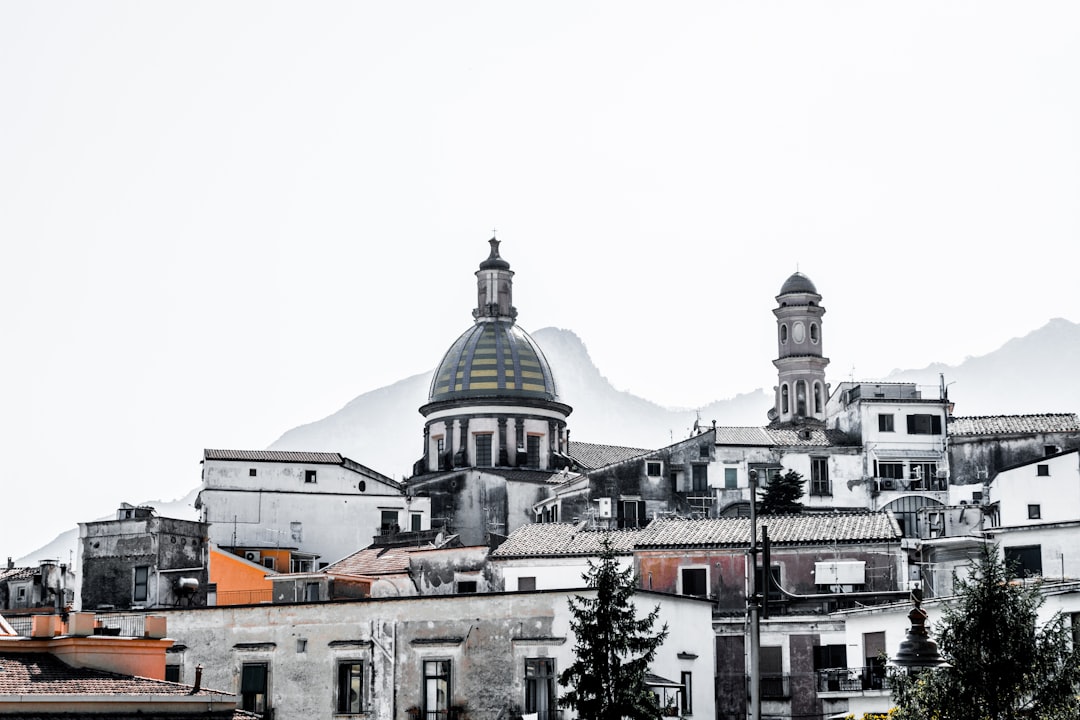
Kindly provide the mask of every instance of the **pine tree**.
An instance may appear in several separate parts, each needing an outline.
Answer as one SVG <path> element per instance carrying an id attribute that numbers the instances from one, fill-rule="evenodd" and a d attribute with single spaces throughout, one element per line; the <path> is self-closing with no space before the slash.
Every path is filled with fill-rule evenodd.
<path id="1" fill-rule="evenodd" d="M 638 618 L 632 598 L 636 591 L 635 578 L 631 569 L 620 569 L 610 538 L 604 537 L 598 562 L 591 561 L 584 577 L 589 587 L 596 590 L 595 597 L 578 596 L 570 598 L 571 628 L 575 636 L 575 662 L 560 674 L 559 684 L 570 689 L 559 700 L 560 706 L 573 708 L 580 720 L 656 720 L 661 710 L 654 693 L 646 687 L 646 675 L 658 649 L 669 634 L 666 623 L 658 632 L 653 630 L 659 611 L 658 605 L 646 616 Z"/>
<path id="2" fill-rule="evenodd" d="M 988 544 L 967 578 L 956 578 L 957 601 L 943 607 L 941 620 L 931 631 L 948 666 L 909 675 L 897 671 L 893 676 L 893 696 L 897 706 L 894 720 L 1053 720 L 1078 717 L 1080 710 L 1077 693 L 1080 688 L 1080 655 L 1072 648 L 1070 623 L 1059 612 L 1040 627 L 1036 616 L 1045 599 L 1037 583 L 1015 581 L 995 547 Z"/>
<path id="3" fill-rule="evenodd" d="M 775 478 L 759 491 L 758 500 L 758 510 L 762 515 L 795 514 L 801 513 L 804 507 L 800 500 L 804 493 L 804 480 L 801 474 L 793 470 L 789 470 L 785 473 Z"/>

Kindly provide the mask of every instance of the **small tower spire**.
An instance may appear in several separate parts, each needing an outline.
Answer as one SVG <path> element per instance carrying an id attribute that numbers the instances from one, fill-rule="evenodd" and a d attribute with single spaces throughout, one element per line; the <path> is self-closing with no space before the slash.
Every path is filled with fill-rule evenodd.
<path id="1" fill-rule="evenodd" d="M 476 274 L 478 285 L 478 303 L 473 315 L 477 322 L 492 320 L 515 320 L 517 312 L 512 303 L 512 279 L 514 274 L 508 262 L 499 255 L 500 241 L 493 236 L 489 241 L 490 247 L 489 257 L 481 263 Z"/>

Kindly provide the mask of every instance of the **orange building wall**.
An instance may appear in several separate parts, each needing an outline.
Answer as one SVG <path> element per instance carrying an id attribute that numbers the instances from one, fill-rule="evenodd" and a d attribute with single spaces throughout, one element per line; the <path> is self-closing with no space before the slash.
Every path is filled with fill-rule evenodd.
<path id="1" fill-rule="evenodd" d="M 234 605 L 267 602 L 272 601 L 272 583 L 264 577 L 270 571 L 264 567 L 254 565 L 226 551 L 211 546 L 209 554 L 209 572 L 210 582 L 216 585 L 217 593 L 217 605 Z M 283 552 L 288 559 L 288 551 Z"/>

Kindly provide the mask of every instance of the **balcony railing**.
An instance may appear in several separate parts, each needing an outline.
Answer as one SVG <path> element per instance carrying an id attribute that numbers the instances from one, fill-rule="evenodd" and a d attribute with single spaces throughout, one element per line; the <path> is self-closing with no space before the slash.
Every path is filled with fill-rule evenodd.
<path id="1" fill-rule="evenodd" d="M 886 690 L 890 689 L 889 679 L 883 667 L 861 667 L 857 668 L 843 668 L 820 670 L 817 674 L 817 692 L 860 692 L 868 690 Z"/>
<path id="2" fill-rule="evenodd" d="M 216 603 L 220 606 L 268 603 L 272 602 L 272 589 L 253 589 L 250 590 L 218 591 L 216 595 Z"/>
<path id="3" fill-rule="evenodd" d="M 760 692 L 762 699 L 782 699 L 790 697 L 790 676 L 786 674 L 773 674 L 763 673 L 760 678 Z M 750 678 L 747 676 L 747 686 L 749 689 Z"/>

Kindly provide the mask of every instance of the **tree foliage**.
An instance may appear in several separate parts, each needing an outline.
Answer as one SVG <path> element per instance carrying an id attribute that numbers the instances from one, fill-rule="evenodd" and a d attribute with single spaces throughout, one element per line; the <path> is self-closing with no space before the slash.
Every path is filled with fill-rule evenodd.
<path id="1" fill-rule="evenodd" d="M 658 649 L 667 637 L 668 631 L 666 623 L 658 632 L 653 630 L 659 611 L 659 606 L 639 619 L 632 598 L 636 589 L 635 578 L 631 569 L 620 569 L 610 539 L 604 538 L 598 562 L 590 562 L 584 577 L 589 587 L 596 590 L 595 597 L 578 596 L 570 598 L 571 628 L 575 636 L 575 662 L 560 674 L 559 684 L 570 689 L 558 700 L 561 706 L 573 708 L 580 720 L 656 720 L 661 710 L 654 694 L 646 685 L 646 675 Z"/>
<path id="2" fill-rule="evenodd" d="M 804 493 L 804 480 L 802 475 L 793 469 L 771 480 L 758 493 L 758 510 L 762 515 L 797 514 L 802 512 L 804 506 L 800 501 Z"/>
<path id="3" fill-rule="evenodd" d="M 1073 651 L 1070 625 L 1060 612 L 1041 625 L 1036 616 L 1045 599 L 1038 584 L 1015 581 L 994 546 L 987 545 L 967 578 L 956 577 L 957 601 L 943 608 L 941 619 L 931 631 L 948 666 L 909 675 L 898 672 L 893 675 L 893 695 L 897 706 L 894 720 L 1053 720 L 1078 717 L 1080 710 L 1077 694 L 1080 684 L 1080 654 Z"/>

